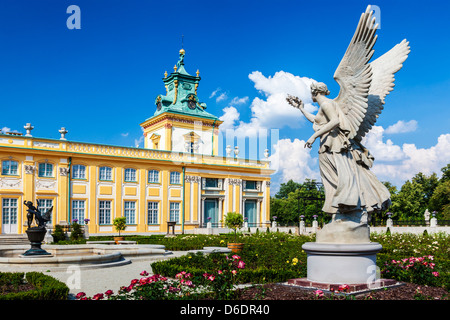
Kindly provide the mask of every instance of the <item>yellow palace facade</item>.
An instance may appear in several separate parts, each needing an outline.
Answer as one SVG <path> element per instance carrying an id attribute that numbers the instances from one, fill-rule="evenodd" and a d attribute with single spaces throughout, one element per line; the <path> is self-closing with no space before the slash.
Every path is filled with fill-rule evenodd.
<path id="1" fill-rule="evenodd" d="M 141 123 L 145 139 L 144 148 L 136 148 L 70 141 L 65 138 L 67 131 L 61 127 L 61 139 L 34 138 L 31 133 L 33 127 L 29 124 L 25 125 L 26 133 L 0 133 L 0 195 L 1 215 L 0 226 L 1 234 L 24 234 L 27 228 L 26 208 L 23 201 L 32 201 L 43 212 L 53 207 L 50 226 L 70 224 L 75 220 L 81 224 L 87 224 L 89 234 L 107 234 L 116 233 L 112 223 L 115 217 L 125 216 L 127 221 L 126 234 L 167 233 L 168 221 L 176 222 L 175 232 L 194 232 L 198 228 L 210 227 L 217 228 L 222 226 L 222 221 L 227 212 L 233 211 L 243 214 L 249 226 L 266 226 L 270 219 L 270 170 L 268 161 L 243 159 L 234 155 L 218 156 L 219 143 L 218 138 L 219 127 L 222 122 L 215 116 L 205 111 L 207 105 L 198 101 L 197 90 L 200 79 L 198 70 L 196 76 L 189 75 L 184 68 L 184 50 L 180 50 L 180 60 L 170 75 L 166 74 L 163 80 L 167 94 L 155 97 L 155 114 Z"/>

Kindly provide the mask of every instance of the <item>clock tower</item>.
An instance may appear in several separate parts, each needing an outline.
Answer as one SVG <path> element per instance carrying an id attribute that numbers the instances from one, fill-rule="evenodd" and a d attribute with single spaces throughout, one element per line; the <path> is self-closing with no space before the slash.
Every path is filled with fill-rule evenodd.
<path id="1" fill-rule="evenodd" d="M 144 148 L 181 152 L 196 153 L 208 155 L 218 155 L 218 127 L 223 122 L 213 115 L 205 111 L 206 107 L 206 103 L 200 102 L 197 93 L 198 86 L 201 79 L 197 69 L 196 76 L 190 75 L 185 69 L 184 65 L 185 49 L 179 50 L 179 59 L 177 63 L 174 67 L 174 72 L 168 75 L 166 71 L 163 81 L 166 89 L 166 95 L 158 95 L 155 100 L 155 111 L 152 117 L 140 124 L 144 130 L 145 142 Z"/>

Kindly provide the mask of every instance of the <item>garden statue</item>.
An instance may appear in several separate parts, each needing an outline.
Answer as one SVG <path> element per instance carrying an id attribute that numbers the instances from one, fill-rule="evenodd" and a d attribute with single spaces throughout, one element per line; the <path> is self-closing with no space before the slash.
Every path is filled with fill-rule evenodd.
<path id="1" fill-rule="evenodd" d="M 53 209 L 53 206 L 44 213 L 39 210 L 39 202 L 37 199 L 37 207 L 35 207 L 31 201 L 24 201 L 24 205 L 28 207 L 27 220 L 28 228 L 26 231 L 29 240 L 31 244 L 31 249 L 27 250 L 22 256 L 38 256 L 49 255 L 51 254 L 41 248 L 42 241 L 44 240 L 47 231 L 45 226 L 47 222 L 51 220 L 50 216 Z M 35 219 L 37 226 L 35 227 L 31 227 L 33 219 Z"/>
<path id="2" fill-rule="evenodd" d="M 39 227 L 45 227 L 45 225 L 50 219 L 51 213 L 53 209 L 53 206 L 43 214 L 41 214 L 40 210 L 34 206 L 32 202 L 30 201 L 24 201 L 24 204 L 28 207 L 27 220 L 28 228 L 30 228 L 32 224 L 33 218 L 34 217 L 38 228 Z M 39 200 L 37 200 L 38 208 L 39 206 Z"/>
<path id="3" fill-rule="evenodd" d="M 364 136 L 372 128 L 383 108 L 385 98 L 394 87 L 394 74 L 400 70 L 410 51 L 408 42 L 404 40 L 376 60 L 369 62 L 374 52 L 373 48 L 377 38 L 376 31 L 378 27 L 372 14 L 371 6 L 369 6 L 361 16 L 355 33 L 333 77 L 340 86 L 339 95 L 334 99 L 326 98 L 330 93 L 324 83 L 312 83 L 311 88 L 312 98 L 320 107 L 315 116 L 304 109 L 303 102 L 296 97 L 288 96 L 287 101 L 302 112 L 309 121 L 313 123 L 314 134 L 307 140 L 305 147 L 311 148 L 316 139 L 320 137 L 319 158 L 320 172 L 325 191 L 325 202 L 322 210 L 332 216 L 332 221 L 317 233 L 316 243 L 370 243 L 368 225 L 371 213 L 386 210 L 391 204 L 389 191 L 370 170 L 375 159 L 361 143 Z"/>

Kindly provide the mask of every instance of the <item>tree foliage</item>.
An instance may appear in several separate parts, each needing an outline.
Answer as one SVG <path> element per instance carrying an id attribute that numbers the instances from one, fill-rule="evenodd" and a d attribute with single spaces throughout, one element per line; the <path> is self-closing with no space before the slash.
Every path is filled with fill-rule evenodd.
<path id="1" fill-rule="evenodd" d="M 278 222 L 282 225 L 294 225 L 298 223 L 301 215 L 305 216 L 305 220 L 309 222 L 313 220 L 313 216 L 317 214 L 319 222 L 324 218 L 327 222 L 329 218 L 322 211 L 324 192 L 322 185 L 314 180 L 306 179 L 304 183 L 298 183 L 290 180 L 286 183 L 282 183 L 279 191 L 271 200 L 271 217 L 276 216 Z"/>
<path id="2" fill-rule="evenodd" d="M 390 182 L 382 182 L 390 190 L 392 205 L 388 210 L 393 214 L 392 218 L 396 220 L 423 220 L 426 208 L 431 212 L 436 211 L 436 219 L 450 220 L 450 163 L 443 168 L 441 169 L 442 175 L 440 179 L 435 172 L 428 176 L 419 171 L 412 179 L 405 182 L 399 190 Z M 310 200 L 314 198 L 324 198 L 324 190 L 318 187 L 321 186 L 314 180 L 307 179 L 302 183 L 295 182 L 292 180 L 281 184 L 280 189 L 270 200 L 271 216 L 277 216 L 277 221 L 283 224 L 288 224 L 292 225 L 298 223 L 300 215 L 304 215 L 307 222 L 312 220 L 312 215 L 318 215 L 319 222 L 325 222 L 329 221 L 330 217 L 322 212 L 323 200 Z M 386 220 L 386 212 L 381 212 L 373 215 L 372 219 L 381 220 Z"/>

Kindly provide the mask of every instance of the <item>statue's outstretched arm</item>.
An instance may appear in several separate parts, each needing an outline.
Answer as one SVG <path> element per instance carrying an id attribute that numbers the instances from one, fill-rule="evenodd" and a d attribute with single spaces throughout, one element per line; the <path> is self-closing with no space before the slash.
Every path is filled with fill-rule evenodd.
<path id="1" fill-rule="evenodd" d="M 305 144 L 305 147 L 311 148 L 312 145 L 317 138 L 320 137 L 325 134 L 332 130 L 337 126 L 339 125 L 339 118 L 337 113 L 333 106 L 326 102 L 321 105 L 321 109 L 322 111 L 326 116 L 330 120 L 312 135 Z"/>
<path id="2" fill-rule="evenodd" d="M 308 120 L 312 123 L 314 123 L 315 116 L 304 109 L 304 105 L 302 101 L 297 97 L 289 95 L 288 96 L 286 99 L 289 104 L 295 108 L 299 109 Z"/>

